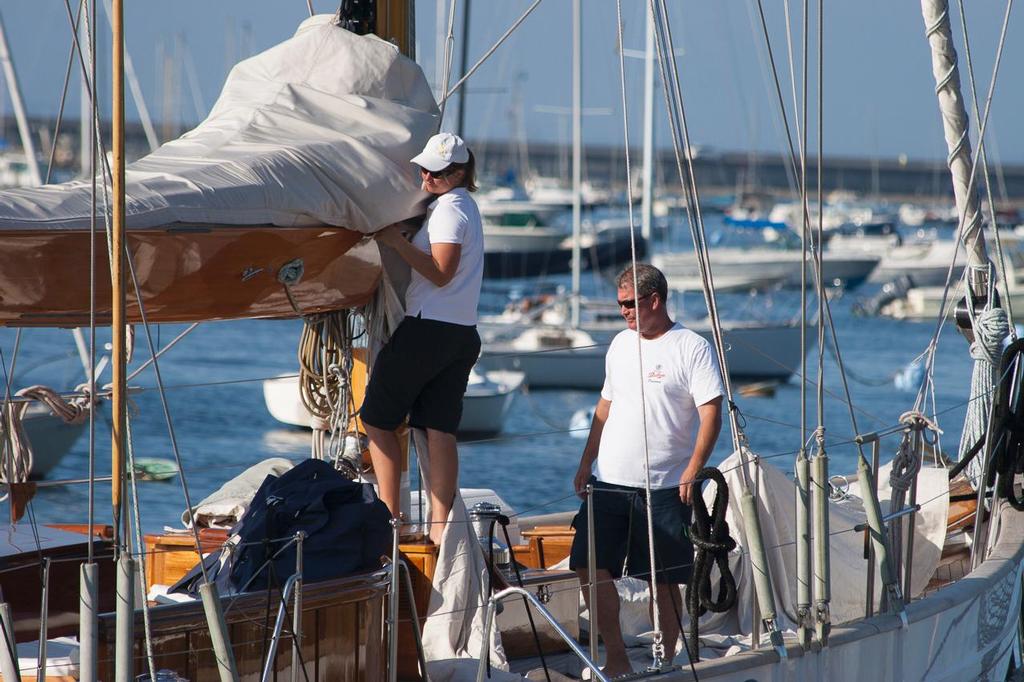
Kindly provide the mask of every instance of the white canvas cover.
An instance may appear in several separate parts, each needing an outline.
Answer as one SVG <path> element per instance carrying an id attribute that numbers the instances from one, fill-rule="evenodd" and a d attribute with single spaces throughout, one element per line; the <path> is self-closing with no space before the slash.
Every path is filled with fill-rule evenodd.
<path id="1" fill-rule="evenodd" d="M 480 653 L 486 643 L 492 665 L 490 681 L 509 682 L 523 678 L 507 671 L 507 664 L 497 628 L 492 626 L 487 641 L 484 635 L 484 624 L 488 598 L 485 592 L 487 566 L 460 491 L 456 490 L 455 498 L 442 536 L 422 636 L 428 676 L 434 682 L 470 682 L 476 679 Z M 429 481 L 430 456 L 426 443 L 426 433 L 421 429 L 412 429 L 422 480 Z M 430 518 L 428 485 L 423 498 L 427 503 L 426 518 Z"/>
<path id="2" fill-rule="evenodd" d="M 335 25 L 331 15 L 320 15 L 305 20 L 292 38 L 234 66 L 208 118 L 191 131 L 128 166 L 126 180 L 128 226 L 134 230 L 177 222 L 210 224 L 295 226 L 325 224 L 367 232 L 419 214 L 425 198 L 411 160 L 436 128 L 438 110 L 421 68 L 391 44 L 375 36 L 358 36 Z M 0 192 L 0 229 L 88 229 L 91 212 L 91 181 L 74 182 Z"/>

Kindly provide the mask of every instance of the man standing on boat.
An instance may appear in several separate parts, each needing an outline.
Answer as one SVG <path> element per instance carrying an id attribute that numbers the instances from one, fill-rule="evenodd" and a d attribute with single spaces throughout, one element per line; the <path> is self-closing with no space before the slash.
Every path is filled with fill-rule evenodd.
<path id="1" fill-rule="evenodd" d="M 690 522 L 692 495 L 699 493 L 691 483 L 710 457 L 721 429 L 722 381 L 713 349 L 703 337 L 673 321 L 666 310 L 668 287 L 664 274 L 649 264 L 636 264 L 636 292 L 632 267 L 617 276 L 617 302 L 628 327 L 612 340 L 606 356 L 606 376 L 574 483 L 576 491 L 585 500 L 572 524 L 576 529 L 569 566 L 577 571 L 583 584 L 588 584 L 587 505 L 594 504 L 598 627 L 606 649 L 605 673 L 617 676 L 631 671 L 619 624 L 619 597 L 613 580 L 626 574 L 651 581 L 647 518 L 645 461 L 649 467 L 658 603 L 667 661 L 672 661 L 680 631 L 681 606 L 678 587 L 690 578 L 694 549 L 685 532 Z M 593 499 L 586 499 L 586 485 L 593 485 Z M 582 592 L 589 600 L 589 589 Z"/>

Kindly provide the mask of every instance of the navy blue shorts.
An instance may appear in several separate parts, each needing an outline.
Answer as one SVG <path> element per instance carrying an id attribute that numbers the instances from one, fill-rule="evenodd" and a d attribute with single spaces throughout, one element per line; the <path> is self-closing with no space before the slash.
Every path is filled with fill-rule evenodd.
<path id="1" fill-rule="evenodd" d="M 645 489 L 600 482 L 592 477 L 589 482 L 593 485 L 596 558 L 596 568 L 609 571 L 615 579 L 625 575 L 650 581 L 650 569 Z M 692 511 L 691 507 L 681 501 L 677 487 L 652 491 L 652 512 L 657 584 L 685 584 L 689 579 L 692 569 L 694 550 L 688 534 Z M 587 532 L 587 506 L 590 500 L 585 500 L 571 525 L 576 529 L 570 555 L 570 569 L 588 569 Z"/>
<path id="2" fill-rule="evenodd" d="M 455 434 L 461 419 L 463 399 L 471 370 L 480 355 L 481 340 L 475 327 L 416 317 L 406 317 L 380 352 L 373 367 L 360 413 L 363 423 L 385 430 L 395 430 L 408 416 L 410 426 Z"/>

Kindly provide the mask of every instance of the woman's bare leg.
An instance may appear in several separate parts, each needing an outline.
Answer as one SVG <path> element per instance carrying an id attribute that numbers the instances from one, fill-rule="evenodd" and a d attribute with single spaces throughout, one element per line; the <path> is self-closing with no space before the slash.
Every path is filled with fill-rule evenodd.
<path id="1" fill-rule="evenodd" d="M 399 517 L 401 509 L 400 496 L 400 483 L 402 460 L 401 446 L 398 438 L 393 431 L 378 428 L 364 423 L 369 441 L 369 451 L 378 485 L 379 497 L 387 506 L 393 517 Z"/>
<path id="2" fill-rule="evenodd" d="M 451 509 L 458 482 L 458 457 L 455 435 L 432 429 L 427 429 L 429 456 L 429 483 L 431 508 L 431 522 L 429 530 L 430 539 L 436 544 L 440 543 L 446 522 Z"/>

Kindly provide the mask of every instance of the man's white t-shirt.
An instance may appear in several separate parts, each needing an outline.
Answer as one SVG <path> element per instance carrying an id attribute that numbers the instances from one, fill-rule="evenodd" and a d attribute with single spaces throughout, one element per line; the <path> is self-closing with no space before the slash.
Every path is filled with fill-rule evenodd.
<path id="1" fill-rule="evenodd" d="M 483 275 L 484 255 L 483 228 L 478 207 L 465 188 L 459 187 L 438 197 L 430 206 L 430 212 L 425 225 L 415 235 L 411 243 L 425 253 L 431 253 L 431 243 L 452 243 L 461 245 L 460 259 L 455 275 L 446 286 L 438 287 L 414 270 L 406 294 L 406 311 L 408 315 L 473 327 L 477 322 L 477 311 Z"/>
<path id="2" fill-rule="evenodd" d="M 692 455 L 700 422 L 697 407 L 723 395 L 724 391 L 717 360 L 710 344 L 698 334 L 677 323 L 656 339 L 642 339 L 643 404 L 641 400 L 641 380 L 636 331 L 626 329 L 614 337 L 606 356 L 606 374 L 601 397 L 611 402 L 610 411 L 601 435 L 594 474 L 598 481 L 626 486 L 645 487 L 645 476 L 642 403 L 645 407 L 652 490 L 677 486 Z"/>

